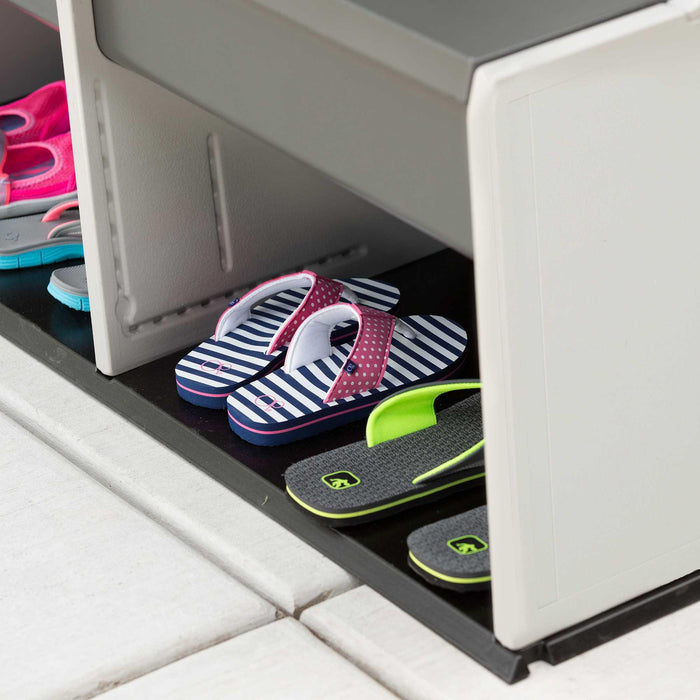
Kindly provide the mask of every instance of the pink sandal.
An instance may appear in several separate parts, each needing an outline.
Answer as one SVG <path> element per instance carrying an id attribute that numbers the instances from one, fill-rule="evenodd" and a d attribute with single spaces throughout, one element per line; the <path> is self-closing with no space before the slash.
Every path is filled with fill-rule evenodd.
<path id="1" fill-rule="evenodd" d="M 72 152 L 71 132 L 55 136 L 47 141 L 8 145 L 4 132 L 0 131 L 0 219 L 47 211 L 52 206 L 77 197 L 75 171 Z"/>
<path id="2" fill-rule="evenodd" d="M 8 104 L 0 106 L 0 130 L 5 134 L 8 145 L 32 142 L 43 141 L 69 131 L 69 122 L 65 82 L 59 81 L 44 86 L 24 98 Z"/>

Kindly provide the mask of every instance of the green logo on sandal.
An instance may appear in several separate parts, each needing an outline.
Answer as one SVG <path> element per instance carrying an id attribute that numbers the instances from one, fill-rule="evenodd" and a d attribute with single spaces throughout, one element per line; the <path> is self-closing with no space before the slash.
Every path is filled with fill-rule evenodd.
<path id="1" fill-rule="evenodd" d="M 458 554 L 465 555 L 476 553 L 484 550 L 488 548 L 487 544 L 477 536 L 468 535 L 448 540 L 447 545 Z"/>
<path id="2" fill-rule="evenodd" d="M 360 483 L 360 479 L 350 472 L 348 471 L 338 471 L 323 476 L 322 480 L 326 485 L 335 490 L 340 490 L 352 487 Z"/>

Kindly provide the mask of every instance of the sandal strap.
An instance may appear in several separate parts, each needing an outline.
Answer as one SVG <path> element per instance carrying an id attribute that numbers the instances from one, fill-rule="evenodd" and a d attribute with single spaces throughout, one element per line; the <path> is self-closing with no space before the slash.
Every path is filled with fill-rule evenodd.
<path id="1" fill-rule="evenodd" d="M 51 240 L 59 238 L 82 238 L 82 228 L 80 219 L 75 219 L 60 223 L 51 229 L 47 236 L 47 240 Z"/>
<path id="2" fill-rule="evenodd" d="M 368 418 L 366 429 L 367 446 L 371 447 L 435 425 L 439 421 L 435 409 L 435 400 L 443 394 L 456 391 L 481 389 L 481 382 L 477 379 L 466 380 L 462 379 L 443 382 L 431 383 L 405 389 L 394 394 L 378 404 Z M 412 480 L 414 485 L 451 473 L 474 467 L 483 464 L 484 454 L 484 440 L 482 439 L 462 453 L 444 463 L 417 476 Z"/>
<path id="3" fill-rule="evenodd" d="M 41 220 L 42 223 L 56 222 L 56 224 L 50 231 L 47 236 L 47 240 L 66 237 L 77 238 L 82 237 L 82 231 L 79 210 L 79 204 L 78 199 L 63 202 L 56 205 L 48 210 Z M 75 210 L 75 218 L 65 220 L 65 213 Z"/>
<path id="4" fill-rule="evenodd" d="M 271 341 L 268 353 L 288 345 L 298 328 L 307 318 L 320 309 L 336 303 L 341 297 L 344 287 L 342 283 L 311 273 L 307 273 L 313 275 L 313 280 L 310 289 L 302 302 L 277 332 Z"/>
<path id="5" fill-rule="evenodd" d="M 337 302 L 343 294 L 348 298 L 356 298 L 355 294 L 341 283 L 321 276 L 311 271 L 305 270 L 299 273 L 287 275 L 267 281 L 255 287 L 238 300 L 231 303 L 218 320 L 215 332 L 215 341 L 219 340 L 250 318 L 253 307 L 271 297 L 284 291 L 310 284 L 310 289 L 300 304 L 279 329 L 271 341 L 266 352 L 270 354 L 290 343 L 298 327 L 317 310 Z"/>
<path id="6" fill-rule="evenodd" d="M 8 203 L 10 199 L 10 179 L 3 169 L 6 159 L 8 146 L 6 137 L 3 131 L 0 129 L 0 206 Z"/>
<path id="7" fill-rule="evenodd" d="M 59 203 L 49 209 L 40 220 L 43 222 L 48 222 L 57 221 L 66 211 L 79 208 L 79 202 L 77 198 L 75 199 Z"/>
<path id="8" fill-rule="evenodd" d="M 332 351 L 330 338 L 332 330 L 337 324 L 347 321 L 358 321 L 358 330 L 354 344 L 346 361 L 323 400 L 325 404 L 376 388 L 382 381 L 387 365 L 394 330 L 410 337 L 415 337 L 414 331 L 391 314 L 355 304 L 337 303 L 314 313 L 301 324 L 290 343 L 284 369 L 288 373 L 303 366 L 330 356 Z"/>

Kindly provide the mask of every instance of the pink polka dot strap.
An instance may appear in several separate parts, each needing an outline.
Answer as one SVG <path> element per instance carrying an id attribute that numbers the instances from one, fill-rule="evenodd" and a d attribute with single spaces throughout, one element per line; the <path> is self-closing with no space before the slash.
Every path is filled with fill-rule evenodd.
<path id="1" fill-rule="evenodd" d="M 299 368 L 330 356 L 331 352 L 330 336 L 334 326 L 345 321 L 354 320 L 358 322 L 357 336 L 344 364 L 324 399 L 324 403 L 329 403 L 376 388 L 381 382 L 385 372 L 395 329 L 408 337 L 415 337 L 415 333 L 403 323 L 388 313 L 356 304 L 336 303 L 313 314 L 303 322 L 290 343 L 284 367 L 285 372 L 289 373 Z"/>
<path id="2" fill-rule="evenodd" d="M 338 302 L 343 292 L 343 284 L 327 278 L 309 272 L 313 277 L 313 281 L 307 295 L 296 310 L 280 328 L 272 340 L 268 349 L 268 354 L 288 345 L 301 323 L 312 314 L 317 311 Z"/>
<path id="3" fill-rule="evenodd" d="M 359 318 L 359 327 L 356 340 L 345 364 L 323 402 L 328 403 L 375 388 L 380 384 L 385 372 L 396 320 L 394 316 L 388 313 L 365 307 L 358 306 Z"/>
<path id="4" fill-rule="evenodd" d="M 309 287 L 308 291 L 298 306 L 281 325 L 271 340 L 266 353 L 271 354 L 287 345 L 301 323 L 315 311 L 338 301 L 343 293 L 350 298 L 356 298 L 355 294 L 341 283 L 318 275 L 306 270 L 299 273 L 290 274 L 269 280 L 255 287 L 238 300 L 231 303 L 218 320 L 214 336 L 217 342 L 250 319 L 253 308 L 274 296 L 286 291 Z"/>

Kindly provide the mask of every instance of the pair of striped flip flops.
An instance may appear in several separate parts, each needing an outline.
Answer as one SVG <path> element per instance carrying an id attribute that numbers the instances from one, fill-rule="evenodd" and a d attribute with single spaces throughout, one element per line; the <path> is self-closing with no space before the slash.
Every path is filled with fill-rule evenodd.
<path id="1" fill-rule="evenodd" d="M 185 356 L 175 368 L 178 395 L 193 404 L 213 408 L 226 407 L 232 431 L 250 443 L 269 446 L 295 441 L 365 417 L 383 397 L 400 389 L 449 374 L 461 363 L 466 349 L 466 331 L 453 321 L 437 316 L 411 316 L 399 319 L 388 313 L 399 301 L 399 289 L 380 281 L 361 278 L 333 280 L 305 271 L 264 282 L 231 305 L 220 317 L 214 335 Z"/>
<path id="2" fill-rule="evenodd" d="M 455 380 L 447 382 L 423 385 L 401 391 L 382 401 L 370 414 L 366 430 L 366 440 L 309 458 L 289 467 L 285 474 L 288 495 L 300 506 L 329 525 L 351 525 L 367 522 L 441 497 L 479 482 L 484 475 L 484 445 L 481 415 L 480 393 L 473 393 L 482 386 L 478 381 Z M 486 512 L 484 507 L 428 525 L 413 532 L 408 539 L 410 567 L 431 583 L 460 590 L 484 587 L 490 582 Z M 466 398 L 436 414 L 435 401 L 441 395 L 456 391 L 471 392 Z"/>

